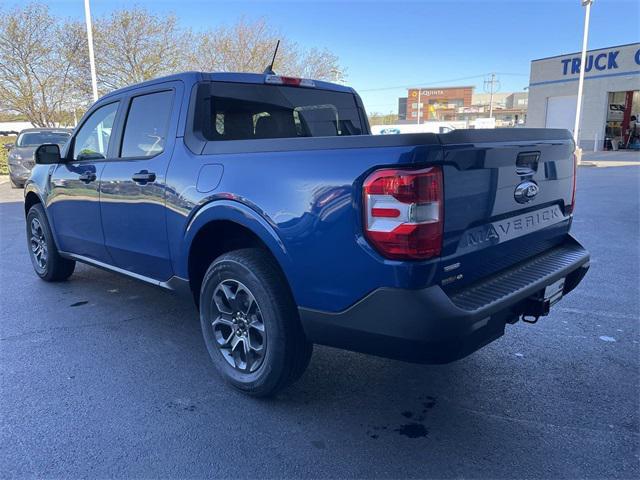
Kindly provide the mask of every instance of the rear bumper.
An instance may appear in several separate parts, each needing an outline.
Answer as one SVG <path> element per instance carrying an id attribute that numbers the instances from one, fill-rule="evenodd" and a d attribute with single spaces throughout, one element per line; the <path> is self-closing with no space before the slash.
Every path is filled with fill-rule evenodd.
<path id="1" fill-rule="evenodd" d="M 438 285 L 419 290 L 383 288 L 374 291 L 345 311 L 336 313 L 299 308 L 300 316 L 306 334 L 312 342 L 396 359 L 422 363 L 445 363 L 462 358 L 503 335 L 506 323 L 514 323 L 527 307 L 527 299 L 543 292 L 545 287 L 562 278 L 566 278 L 563 294 L 567 294 L 579 284 L 589 268 L 589 253 L 574 239 L 567 235 L 567 240 L 561 245 L 473 284 L 449 297 Z"/>

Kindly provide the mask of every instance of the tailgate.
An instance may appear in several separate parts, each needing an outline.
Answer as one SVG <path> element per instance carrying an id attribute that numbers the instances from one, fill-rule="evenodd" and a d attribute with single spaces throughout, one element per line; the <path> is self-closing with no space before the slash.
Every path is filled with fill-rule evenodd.
<path id="1" fill-rule="evenodd" d="M 472 282 L 534 256 L 559 244 L 564 240 L 570 228 L 574 172 L 573 141 L 569 132 L 565 130 L 535 129 L 504 129 L 485 131 L 462 130 L 439 136 L 444 152 L 445 222 L 441 268 L 438 273 L 438 281 L 447 291 L 453 291 Z"/>

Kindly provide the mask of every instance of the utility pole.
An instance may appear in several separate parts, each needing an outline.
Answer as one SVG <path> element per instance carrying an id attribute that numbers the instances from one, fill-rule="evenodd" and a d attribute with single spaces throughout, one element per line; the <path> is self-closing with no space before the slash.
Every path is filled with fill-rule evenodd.
<path id="1" fill-rule="evenodd" d="M 89 56 L 90 67 L 92 84 L 93 98 L 94 102 L 98 100 L 98 94 L 96 72 L 93 46 L 92 25 L 91 21 L 90 4 L 90 0 L 84 0 L 85 14 L 87 33 Z"/>
<path id="2" fill-rule="evenodd" d="M 588 37 L 590 15 L 590 11 L 593 0 L 581 0 L 581 4 L 585 7 L 585 13 L 583 39 L 580 68 L 579 73 L 578 88 L 576 110 L 576 114 L 573 134 L 576 147 L 579 151 L 578 158 L 578 163 L 581 163 L 581 151 L 579 145 L 579 133 L 581 110 L 584 78 Z"/>
<path id="3" fill-rule="evenodd" d="M 496 78 L 496 73 L 491 73 L 489 80 L 484 80 L 484 88 L 486 92 L 490 94 L 489 109 L 490 107 L 489 114 L 489 118 L 493 118 L 493 101 L 494 95 L 499 89 L 499 82 Z"/>
<path id="4" fill-rule="evenodd" d="M 421 88 L 419 88 L 418 91 L 418 106 L 417 119 L 417 123 L 420 124 L 421 110 L 422 105 L 421 102 Z"/>

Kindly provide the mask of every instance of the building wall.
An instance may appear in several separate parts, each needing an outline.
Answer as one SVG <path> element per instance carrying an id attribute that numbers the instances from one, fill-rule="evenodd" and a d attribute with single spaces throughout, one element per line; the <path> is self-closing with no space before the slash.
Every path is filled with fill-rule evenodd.
<path id="1" fill-rule="evenodd" d="M 488 93 L 474 93 L 472 99 L 472 105 L 477 106 L 485 105 L 489 105 L 491 95 Z M 511 92 L 496 92 L 493 96 L 494 107 L 498 106 L 501 107 L 505 107 L 508 96 L 511 95 Z"/>
<path id="2" fill-rule="evenodd" d="M 600 147 L 603 143 L 608 105 L 608 92 L 640 90 L 640 43 L 628 45 L 592 50 L 587 53 L 579 136 L 581 148 L 593 149 L 595 141 Z M 527 120 L 527 127 L 543 128 L 547 126 L 547 110 L 551 100 L 557 105 L 556 97 L 577 97 L 578 80 L 580 64 L 580 52 L 532 61 L 531 66 Z M 562 103 L 568 105 L 570 100 Z M 573 131 L 573 125 L 568 128 Z"/>
<path id="3" fill-rule="evenodd" d="M 419 96 L 422 104 L 420 111 L 421 120 L 429 120 L 428 112 L 429 114 L 428 106 L 430 101 L 437 101 L 441 106 L 440 110 L 447 110 L 441 107 L 453 102 L 459 103 L 466 107 L 471 105 L 474 86 L 466 86 L 464 87 L 441 87 L 414 89 L 409 89 L 407 99 L 407 112 L 406 117 L 408 120 L 417 119 L 417 115 L 418 109 L 417 105 Z"/>
<path id="4" fill-rule="evenodd" d="M 29 122 L 23 121 L 17 122 L 0 122 L 0 134 L 6 134 L 6 132 L 19 132 L 24 129 L 30 128 L 34 128 L 34 125 Z"/>
<path id="5" fill-rule="evenodd" d="M 528 103 L 528 92 L 515 92 L 506 97 L 505 107 L 509 109 L 522 109 L 526 110 Z"/>

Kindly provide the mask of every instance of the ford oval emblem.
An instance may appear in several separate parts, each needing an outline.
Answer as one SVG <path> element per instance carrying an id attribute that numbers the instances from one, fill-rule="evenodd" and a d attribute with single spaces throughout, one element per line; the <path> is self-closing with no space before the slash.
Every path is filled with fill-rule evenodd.
<path id="1" fill-rule="evenodd" d="M 539 191 L 539 186 L 533 181 L 528 180 L 519 184 L 516 188 L 514 193 L 514 197 L 517 202 L 522 204 L 527 203 L 534 199 Z"/>

